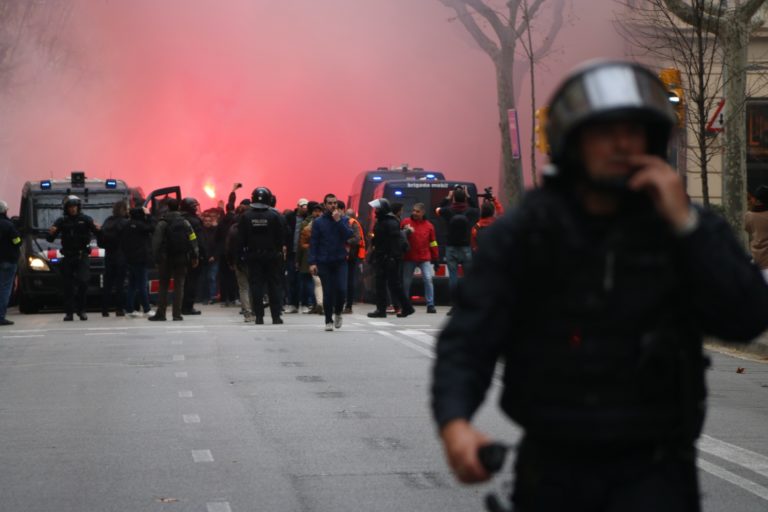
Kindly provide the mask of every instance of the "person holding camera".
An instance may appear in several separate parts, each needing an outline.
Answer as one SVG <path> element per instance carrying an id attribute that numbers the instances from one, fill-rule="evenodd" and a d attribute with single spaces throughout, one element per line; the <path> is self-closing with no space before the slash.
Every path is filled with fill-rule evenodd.
<path id="1" fill-rule="evenodd" d="M 456 291 L 458 283 L 458 268 L 460 264 L 465 273 L 472 261 L 471 238 L 471 229 L 479 221 L 479 209 L 469 204 L 470 199 L 466 188 L 461 185 L 457 185 L 443 200 L 436 210 L 436 214 L 445 220 L 447 228 L 447 235 L 445 256 L 451 293 L 451 304 L 454 304 Z M 448 315 L 452 315 L 453 307 L 448 311 Z"/>
<path id="2" fill-rule="evenodd" d="M 484 194 L 479 196 L 483 198 L 483 202 L 480 207 L 480 220 L 472 227 L 470 244 L 474 254 L 478 249 L 478 237 L 482 238 L 481 233 L 495 221 L 499 217 L 503 214 L 504 210 L 502 205 L 492 193 L 492 187 L 487 187 Z"/>

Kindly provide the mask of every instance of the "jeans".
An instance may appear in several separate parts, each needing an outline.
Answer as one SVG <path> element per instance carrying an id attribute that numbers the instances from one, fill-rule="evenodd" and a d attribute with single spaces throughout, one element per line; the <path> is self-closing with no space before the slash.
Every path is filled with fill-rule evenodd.
<path id="1" fill-rule="evenodd" d="M 218 261 L 208 262 L 206 269 L 206 299 L 210 301 L 214 300 L 218 291 L 218 285 L 219 263 Z"/>
<path id="2" fill-rule="evenodd" d="M 138 301 L 146 314 L 150 311 L 148 287 L 148 270 L 146 264 L 142 263 L 128 263 L 128 277 L 129 281 L 126 307 L 126 311 L 130 313 L 134 311 L 134 307 L 136 303 L 138 293 Z"/>
<path id="3" fill-rule="evenodd" d="M 5 319 L 8 305 L 18 264 L 4 261 L 0 263 L 0 320 Z"/>
<path id="4" fill-rule="evenodd" d="M 445 252 L 445 259 L 447 268 L 449 275 L 449 285 L 452 295 L 455 294 L 456 287 L 458 283 L 458 265 L 461 264 L 465 273 L 467 271 L 472 260 L 472 252 L 470 246 L 447 246 Z"/>
<path id="5" fill-rule="evenodd" d="M 403 261 L 403 289 L 406 295 L 410 297 L 410 290 L 414 271 L 417 267 L 421 270 L 424 286 L 424 290 L 427 306 L 434 306 L 433 268 L 431 262 L 427 261 L 420 262 L 408 261 Z"/>
<path id="6" fill-rule="evenodd" d="M 322 285 L 325 320 L 326 324 L 333 322 L 333 314 L 341 315 L 344 306 L 347 283 L 347 264 L 346 260 L 334 261 L 336 262 L 317 263 L 318 272 Z"/>
<path id="7" fill-rule="evenodd" d="M 347 263 L 347 273 L 348 271 L 347 280 L 346 307 L 351 308 L 357 297 L 357 291 L 360 272 L 360 263 L 358 259 L 350 259 Z"/>
<path id="8" fill-rule="evenodd" d="M 316 300 L 314 292 L 314 281 L 311 274 L 304 272 L 299 272 L 299 296 L 302 305 L 309 307 L 316 306 Z"/>

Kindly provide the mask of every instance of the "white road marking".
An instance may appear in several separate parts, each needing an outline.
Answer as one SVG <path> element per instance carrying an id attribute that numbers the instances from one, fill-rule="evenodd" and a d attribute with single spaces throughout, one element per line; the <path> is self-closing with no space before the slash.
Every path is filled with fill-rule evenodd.
<path id="1" fill-rule="evenodd" d="M 192 450 L 192 455 L 194 462 L 213 462 L 214 460 L 212 454 L 210 450 Z"/>
<path id="2" fill-rule="evenodd" d="M 45 335 L 41 334 L 39 335 L 5 335 L 1 337 L 4 339 L 9 339 L 28 338 L 36 338 L 45 337 Z"/>
<path id="3" fill-rule="evenodd" d="M 105 336 L 126 335 L 129 333 L 123 332 L 95 332 L 93 333 L 84 333 L 85 336 Z"/>
<path id="4" fill-rule="evenodd" d="M 419 330 L 408 329 L 406 330 L 399 330 L 398 332 L 403 334 L 418 341 L 427 345 L 430 347 L 434 347 L 436 341 L 434 336 Z"/>
<path id="5" fill-rule="evenodd" d="M 207 504 L 207 512 L 231 512 L 230 506 L 228 502 L 211 502 Z"/>
<path id="6" fill-rule="evenodd" d="M 173 331 L 167 331 L 167 334 L 191 334 L 202 333 L 206 333 L 209 331 L 205 330 L 186 330 L 182 331 L 177 330 Z"/>
<path id="7" fill-rule="evenodd" d="M 386 331 L 378 330 L 377 333 L 383 336 L 394 339 L 405 346 L 422 354 L 430 358 L 434 358 L 434 354 L 431 351 L 408 340 L 405 340 L 391 333 Z"/>
<path id="8" fill-rule="evenodd" d="M 187 378 L 188 376 L 188 372 L 175 372 L 174 374 L 176 378 Z"/>
<path id="9" fill-rule="evenodd" d="M 199 415 L 195 414 L 185 414 L 184 416 L 183 414 L 183 419 L 184 423 L 189 424 L 194 424 L 201 423 L 201 420 Z"/>
<path id="10" fill-rule="evenodd" d="M 768 457 L 763 455 L 717 439 L 707 435 L 702 435 L 698 443 L 698 447 L 702 451 L 733 463 L 768 478 Z"/>
<path id="11" fill-rule="evenodd" d="M 183 355 L 173 355 L 173 360 L 174 362 L 178 362 L 185 361 L 185 356 Z"/>
<path id="12" fill-rule="evenodd" d="M 714 464 L 708 462 L 699 458 L 697 464 L 699 468 L 717 477 L 741 488 L 765 500 L 768 500 L 768 488 L 762 486 L 758 484 L 733 473 Z"/>
<path id="13" fill-rule="evenodd" d="M 178 395 L 180 398 L 193 398 L 194 396 L 193 392 L 191 391 L 180 391 L 179 390 Z"/>
<path id="14" fill-rule="evenodd" d="M 393 326 L 396 324 L 390 323 L 392 322 L 380 321 L 371 321 L 367 322 L 371 325 L 376 326 Z"/>

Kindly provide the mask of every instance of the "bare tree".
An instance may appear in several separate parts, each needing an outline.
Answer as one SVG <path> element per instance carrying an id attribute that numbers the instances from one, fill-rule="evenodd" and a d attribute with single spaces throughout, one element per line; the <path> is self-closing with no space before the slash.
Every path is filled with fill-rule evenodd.
<path id="1" fill-rule="evenodd" d="M 523 192 L 523 184 L 520 160 L 513 157 L 508 118 L 508 111 L 516 107 L 516 92 L 523 79 L 522 75 L 515 75 L 515 61 L 518 42 L 526 36 L 532 34 L 528 30 L 531 22 L 540 10 L 545 0 L 513 0 L 493 2 L 492 0 L 438 0 L 444 5 L 454 10 L 458 19 L 480 47 L 492 59 L 496 72 L 497 92 L 501 140 L 503 197 L 510 201 L 516 201 Z M 530 52 L 534 63 L 543 55 L 548 53 L 563 22 L 562 13 L 564 0 L 555 0 L 553 10 L 556 14 L 547 35 L 543 39 L 538 49 Z M 533 46 L 533 37 L 525 39 Z"/>
<path id="2" fill-rule="evenodd" d="M 666 7 L 680 20 L 689 26 L 693 26 L 697 23 L 704 23 L 709 33 L 719 38 L 722 54 L 722 68 L 725 97 L 728 107 L 724 122 L 723 204 L 725 215 L 735 232 L 744 240 L 744 233 L 742 228 L 743 216 L 746 209 L 746 126 L 745 107 L 746 99 L 747 51 L 751 34 L 764 24 L 766 12 L 765 0 L 735 0 L 735 5 L 731 7 L 719 0 L 711 0 L 703 3 L 702 9 L 698 10 L 694 8 L 693 0 L 663 0 Z"/>
<path id="3" fill-rule="evenodd" d="M 712 160 L 719 149 L 718 141 L 707 129 L 710 115 L 717 106 L 722 86 L 720 67 L 722 60 L 719 37 L 711 24 L 725 14 L 726 0 L 691 0 L 690 7 L 693 13 L 690 24 L 684 24 L 668 9 L 664 0 L 647 0 L 643 3 L 631 2 L 618 2 L 625 6 L 629 14 L 617 22 L 619 32 L 645 59 L 664 63 L 681 71 L 683 81 L 680 85 L 685 92 L 685 102 L 688 107 L 684 112 L 686 118 L 678 139 L 685 150 L 687 139 L 686 125 L 690 126 L 693 139 L 691 159 L 698 169 L 702 187 L 702 198 L 705 205 L 710 205 L 709 170 Z"/>

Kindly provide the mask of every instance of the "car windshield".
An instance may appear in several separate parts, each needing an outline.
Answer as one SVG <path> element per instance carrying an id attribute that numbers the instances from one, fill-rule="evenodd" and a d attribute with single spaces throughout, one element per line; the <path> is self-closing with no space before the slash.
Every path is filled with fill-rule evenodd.
<path id="1" fill-rule="evenodd" d="M 58 196 L 41 196 L 34 199 L 32 204 L 33 210 L 32 221 L 33 229 L 46 230 L 53 225 L 57 218 L 63 215 L 62 198 Z M 83 213 L 93 218 L 94 222 L 99 225 L 103 224 L 104 220 L 112 214 L 112 209 L 115 202 L 124 199 L 124 195 L 113 194 L 108 195 L 101 195 L 97 197 L 91 196 L 82 208 Z"/>

